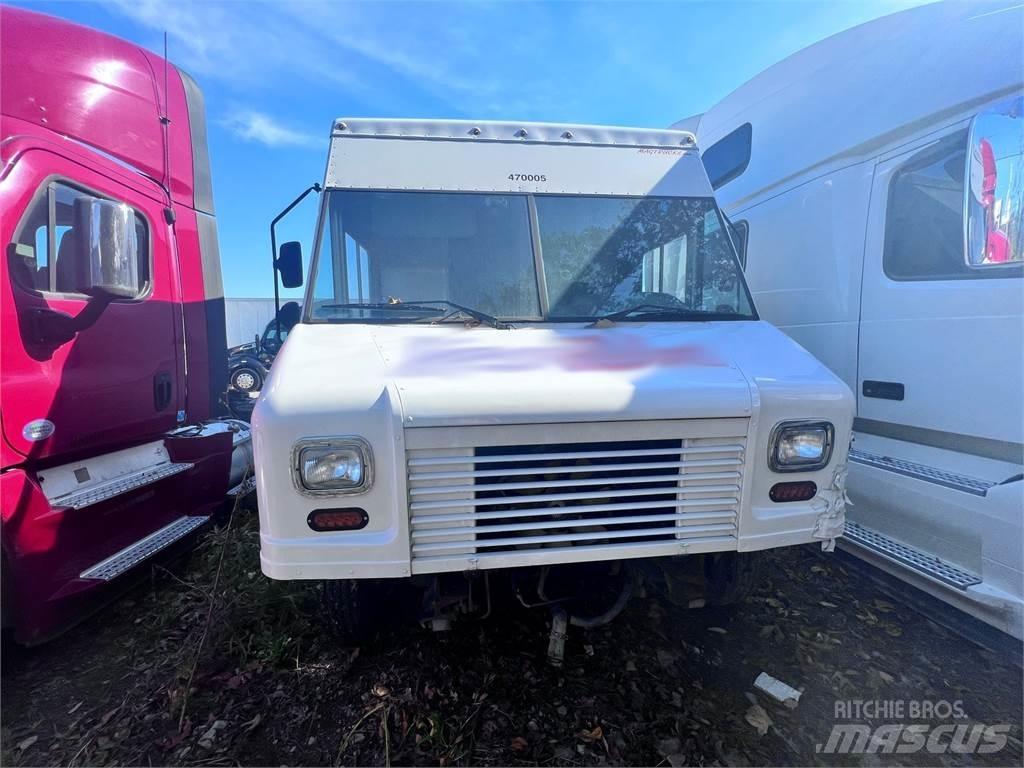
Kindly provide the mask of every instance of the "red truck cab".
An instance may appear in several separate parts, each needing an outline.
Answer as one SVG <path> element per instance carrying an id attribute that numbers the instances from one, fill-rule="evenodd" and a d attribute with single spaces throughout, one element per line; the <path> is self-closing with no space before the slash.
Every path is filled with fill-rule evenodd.
<path id="1" fill-rule="evenodd" d="M 202 526 L 241 476 L 237 456 L 245 454 L 248 426 L 218 419 L 225 389 L 226 357 L 223 299 L 202 93 L 192 79 L 159 56 L 113 36 L 33 12 L 3 6 L 0 30 L 0 233 L 5 250 L 0 266 L 0 369 L 0 451 L 4 617 L 20 643 L 46 640 L 97 606 L 133 568 Z"/>

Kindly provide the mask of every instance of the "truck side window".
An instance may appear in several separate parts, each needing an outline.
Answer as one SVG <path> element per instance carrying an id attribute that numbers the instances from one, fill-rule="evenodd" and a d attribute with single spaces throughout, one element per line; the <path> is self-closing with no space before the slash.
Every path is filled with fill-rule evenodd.
<path id="1" fill-rule="evenodd" d="M 745 270 L 747 263 L 747 246 L 749 235 L 749 225 L 747 220 L 739 220 L 734 222 L 730 222 L 730 228 L 732 239 L 736 249 L 741 268 Z"/>
<path id="2" fill-rule="evenodd" d="M 949 279 L 958 277 L 965 273 L 963 236 L 964 180 L 966 165 L 966 131 L 959 131 L 915 153 L 893 172 L 890 183 L 886 216 L 883 256 L 884 271 L 891 278 L 898 280 Z"/>
<path id="3" fill-rule="evenodd" d="M 883 270 L 893 280 L 944 280 L 1011 277 L 1022 275 L 1021 262 L 1004 254 L 1003 261 L 992 266 L 984 258 L 968 259 L 965 247 L 965 207 L 973 221 L 984 221 L 986 210 L 980 205 L 966 204 L 968 132 L 963 130 L 945 137 L 913 154 L 893 171 L 889 186 L 883 246 Z M 988 239 L 993 242 L 1006 229 L 1017 229 L 1011 223 L 1012 216 L 999 217 L 993 214 L 987 217 L 993 226 Z M 973 247 L 975 238 L 968 236 L 968 247 Z"/>
<path id="4" fill-rule="evenodd" d="M 81 226 L 75 227 L 75 202 L 81 198 L 102 199 L 87 192 L 60 182 L 51 182 L 32 204 L 18 228 L 13 247 L 11 271 L 15 281 L 23 287 L 36 292 L 72 294 L 82 293 L 87 285 L 88 262 L 86 235 Z M 137 211 L 133 211 L 138 255 L 139 295 L 146 292 L 149 281 L 149 243 L 148 228 L 144 217 Z"/>
<path id="5" fill-rule="evenodd" d="M 716 190 L 725 184 L 741 175 L 747 168 L 751 155 L 752 127 L 750 123 L 744 123 L 704 151 L 701 156 L 712 187 Z"/>

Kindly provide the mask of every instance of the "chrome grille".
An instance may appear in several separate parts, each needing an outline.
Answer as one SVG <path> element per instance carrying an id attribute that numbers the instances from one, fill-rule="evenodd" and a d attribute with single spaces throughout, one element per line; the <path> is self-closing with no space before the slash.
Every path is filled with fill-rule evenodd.
<path id="1" fill-rule="evenodd" d="M 717 540 L 725 550 L 734 546 L 746 439 L 743 430 L 733 428 L 733 433 L 712 437 L 666 437 L 601 441 L 483 445 L 474 446 L 440 447 L 410 448 L 407 452 L 409 500 L 413 561 L 420 561 L 513 556 L 540 550 L 557 562 L 559 552 L 585 547 L 601 550 L 628 547 L 655 548 L 666 554 L 681 552 L 687 542 Z"/>

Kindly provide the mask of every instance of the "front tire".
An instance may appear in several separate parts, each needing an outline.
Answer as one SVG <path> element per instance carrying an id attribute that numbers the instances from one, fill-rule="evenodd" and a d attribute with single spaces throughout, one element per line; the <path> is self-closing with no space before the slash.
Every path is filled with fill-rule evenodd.
<path id="1" fill-rule="evenodd" d="M 361 580 L 328 580 L 323 583 L 323 606 L 324 618 L 331 632 L 342 642 L 357 644 L 370 639 L 374 624 L 371 605 L 373 585 Z"/>
<path id="2" fill-rule="evenodd" d="M 763 552 L 750 552 L 746 553 L 728 552 L 705 555 L 705 587 L 707 604 L 717 606 L 735 605 L 741 602 L 751 594 L 763 580 L 764 562 Z"/>
<path id="3" fill-rule="evenodd" d="M 667 591 L 666 596 L 671 602 L 681 607 L 729 606 L 740 603 L 756 589 L 762 581 L 763 563 L 763 553 L 722 552 L 679 557 L 659 563 Z"/>

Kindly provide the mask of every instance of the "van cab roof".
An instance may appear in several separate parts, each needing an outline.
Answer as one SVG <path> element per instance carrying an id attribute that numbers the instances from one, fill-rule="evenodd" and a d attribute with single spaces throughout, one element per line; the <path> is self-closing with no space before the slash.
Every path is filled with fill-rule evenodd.
<path id="1" fill-rule="evenodd" d="M 694 134 L 690 131 L 629 127 L 532 122 L 371 118 L 338 118 L 332 126 L 332 138 L 357 137 L 495 141 L 527 143 L 540 143 L 651 147 L 693 148 L 697 145 Z"/>
<path id="2" fill-rule="evenodd" d="M 691 132 L 673 130 L 548 123 L 370 118 L 341 118 L 333 123 L 324 187 L 328 189 L 548 194 L 583 194 L 617 196 L 711 196 L 711 189 Z"/>

